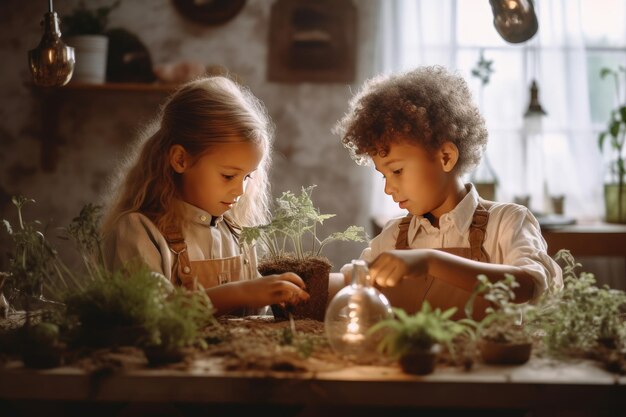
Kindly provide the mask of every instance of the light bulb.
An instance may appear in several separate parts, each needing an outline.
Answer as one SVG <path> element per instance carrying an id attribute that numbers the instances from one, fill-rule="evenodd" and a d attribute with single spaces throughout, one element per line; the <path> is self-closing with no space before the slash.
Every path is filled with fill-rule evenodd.
<path id="1" fill-rule="evenodd" d="M 369 329 L 379 321 L 392 317 L 392 312 L 390 304 L 386 297 L 372 285 L 367 264 L 362 260 L 352 260 L 352 280 L 351 285 L 345 287 L 338 292 L 330 302 L 325 315 L 325 329 L 327 337 L 332 348 L 339 355 L 356 362 L 367 362 L 375 358 L 377 345 L 381 336 L 368 334 Z"/>
<path id="2" fill-rule="evenodd" d="M 34 84 L 43 87 L 51 87 L 62 86 L 68 83 L 72 76 L 74 70 L 75 58 L 74 48 L 65 45 L 61 39 L 61 33 L 59 27 L 59 20 L 56 12 L 52 12 L 52 6 L 50 3 L 50 11 L 44 15 L 44 33 L 38 46 L 28 52 L 29 64 Z"/>

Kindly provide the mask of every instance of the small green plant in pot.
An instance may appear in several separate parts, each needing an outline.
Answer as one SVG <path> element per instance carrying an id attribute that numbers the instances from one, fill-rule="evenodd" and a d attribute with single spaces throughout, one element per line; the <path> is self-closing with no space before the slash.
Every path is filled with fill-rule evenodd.
<path id="1" fill-rule="evenodd" d="M 390 319 L 382 320 L 372 327 L 368 332 L 370 335 L 380 332 L 384 332 L 378 347 L 378 351 L 399 361 L 401 367 L 405 373 L 422 375 L 429 374 L 434 371 L 438 355 L 443 343 L 451 350 L 450 342 L 458 335 L 466 331 L 465 326 L 450 319 L 456 311 L 455 307 L 442 312 L 439 308 L 433 310 L 428 302 L 424 302 L 420 311 L 412 315 L 408 315 L 403 309 L 397 308 L 393 309 L 395 317 Z"/>
<path id="2" fill-rule="evenodd" d="M 483 362 L 491 364 L 523 364 L 529 360 L 532 350 L 532 340 L 530 329 L 522 323 L 525 316 L 533 313 L 534 306 L 514 303 L 515 295 L 514 291 L 519 285 L 512 275 L 507 274 L 504 279 L 491 283 L 485 275 L 479 275 L 477 284 L 466 306 L 466 314 L 471 317 L 474 297 L 484 294 L 484 298 L 493 305 L 486 309 L 486 315 L 480 323 L 467 318 L 460 321 L 464 324 L 475 327 L 479 348 Z"/>
<path id="3" fill-rule="evenodd" d="M 78 7 L 64 16 L 62 20 L 63 32 L 67 38 L 68 45 L 75 47 L 76 63 L 72 81 L 96 84 L 104 83 L 106 78 L 107 57 L 109 40 L 105 33 L 110 13 L 119 6 L 120 1 L 118 0 L 109 5 L 91 9 L 86 6 L 84 2 L 80 2 Z"/>
<path id="4" fill-rule="evenodd" d="M 240 240 L 249 244 L 256 243 L 266 252 L 259 266 L 259 270 L 262 275 L 280 274 L 287 272 L 294 272 L 302 278 L 310 295 L 309 300 L 291 308 L 294 318 L 308 318 L 323 321 L 328 299 L 328 286 L 329 274 L 332 267 L 330 262 L 322 253 L 327 244 L 336 241 L 349 241 L 362 242 L 366 240 L 365 228 L 354 226 L 348 227 L 345 231 L 333 233 L 323 239 L 318 236 L 317 227 L 322 225 L 324 221 L 335 216 L 334 214 L 322 214 L 314 207 L 311 196 L 314 185 L 303 189 L 299 197 L 288 190 L 277 198 L 272 220 L 269 224 L 243 228 Z M 288 314 L 282 306 L 273 305 L 272 309 L 276 318 L 286 318 Z"/>
<path id="5" fill-rule="evenodd" d="M 609 168 L 610 177 L 608 181 L 605 185 L 605 197 L 606 221 L 614 223 L 626 223 L 626 167 L 625 162 L 624 147 L 626 135 L 626 104 L 620 95 L 620 77 L 626 82 L 626 68 L 620 65 L 616 71 L 610 68 L 602 68 L 600 74 L 602 79 L 608 76 L 613 76 L 615 87 L 617 107 L 612 111 L 606 130 L 600 133 L 598 137 L 598 144 L 601 150 L 605 147 L 607 142 L 613 155 Z"/>

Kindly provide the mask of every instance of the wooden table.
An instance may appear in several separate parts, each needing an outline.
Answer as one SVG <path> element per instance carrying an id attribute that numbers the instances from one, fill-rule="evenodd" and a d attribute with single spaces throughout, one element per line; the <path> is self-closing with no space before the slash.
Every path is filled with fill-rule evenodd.
<path id="1" fill-rule="evenodd" d="M 4 407 L 21 404 L 70 402 L 105 406 L 114 403 L 158 403 L 162 407 L 187 404 L 207 406 L 228 405 L 249 406 L 258 411 L 260 407 L 356 407 L 362 410 L 385 410 L 428 409 L 533 410 L 533 416 L 548 415 L 564 410 L 584 410 L 584 415 L 626 415 L 626 378 L 611 374 L 590 362 L 555 363 L 542 359 L 534 359 L 522 366 L 496 367 L 478 364 L 470 373 L 454 368 L 437 368 L 434 374 L 424 377 L 405 375 L 396 367 L 355 366 L 318 374 L 238 371 L 228 372 L 217 370 L 205 360 L 194 363 L 191 369 L 186 371 L 164 370 L 137 370 L 124 374 L 91 376 L 78 369 L 66 367 L 40 371 L 23 369 L 20 362 L 15 362 L 0 370 L 0 416 Z"/>

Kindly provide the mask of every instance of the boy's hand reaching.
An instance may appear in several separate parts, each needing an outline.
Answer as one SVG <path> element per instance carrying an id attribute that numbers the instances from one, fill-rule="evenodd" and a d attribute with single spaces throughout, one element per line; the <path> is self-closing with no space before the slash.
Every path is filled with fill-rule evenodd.
<path id="1" fill-rule="evenodd" d="M 369 266 L 370 275 L 373 281 L 381 287 L 393 287 L 406 276 L 419 276 L 428 273 L 428 263 L 430 259 L 430 250 L 426 249 L 413 249 L 411 250 L 391 250 L 380 254 Z"/>

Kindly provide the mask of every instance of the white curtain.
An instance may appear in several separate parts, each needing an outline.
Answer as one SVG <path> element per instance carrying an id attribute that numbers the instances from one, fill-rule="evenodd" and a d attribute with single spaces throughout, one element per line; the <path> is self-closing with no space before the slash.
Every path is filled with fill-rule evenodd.
<path id="1" fill-rule="evenodd" d="M 513 201 L 514 197 L 526 193 L 531 194 L 531 208 L 536 212 L 544 212 L 549 195 L 565 195 L 565 214 L 581 220 L 600 219 L 603 214 L 603 165 L 590 117 L 587 64 L 582 28 L 580 0 L 536 0 L 535 5 L 540 27 L 536 36 L 524 44 L 510 44 L 501 39 L 493 26 L 493 17 L 488 0 L 386 0 L 380 2 L 380 17 L 376 57 L 379 72 L 394 72 L 408 70 L 417 66 L 439 64 L 457 72 L 467 80 L 486 120 L 490 136 L 486 153 L 499 181 L 497 196 L 498 201 Z M 529 88 L 532 78 L 538 81 L 540 102 L 548 114 L 542 120 L 540 133 L 536 135 L 528 131 L 523 115 L 529 104 Z M 372 199 L 372 212 L 375 217 L 386 218 L 402 213 L 383 192 L 384 181 L 375 172 Z M 479 80 L 470 75 L 482 52 L 493 62 L 494 72 L 489 83 L 482 87 Z M 533 145 L 529 150 L 527 167 L 522 166 L 522 148 L 525 137 Z"/>

